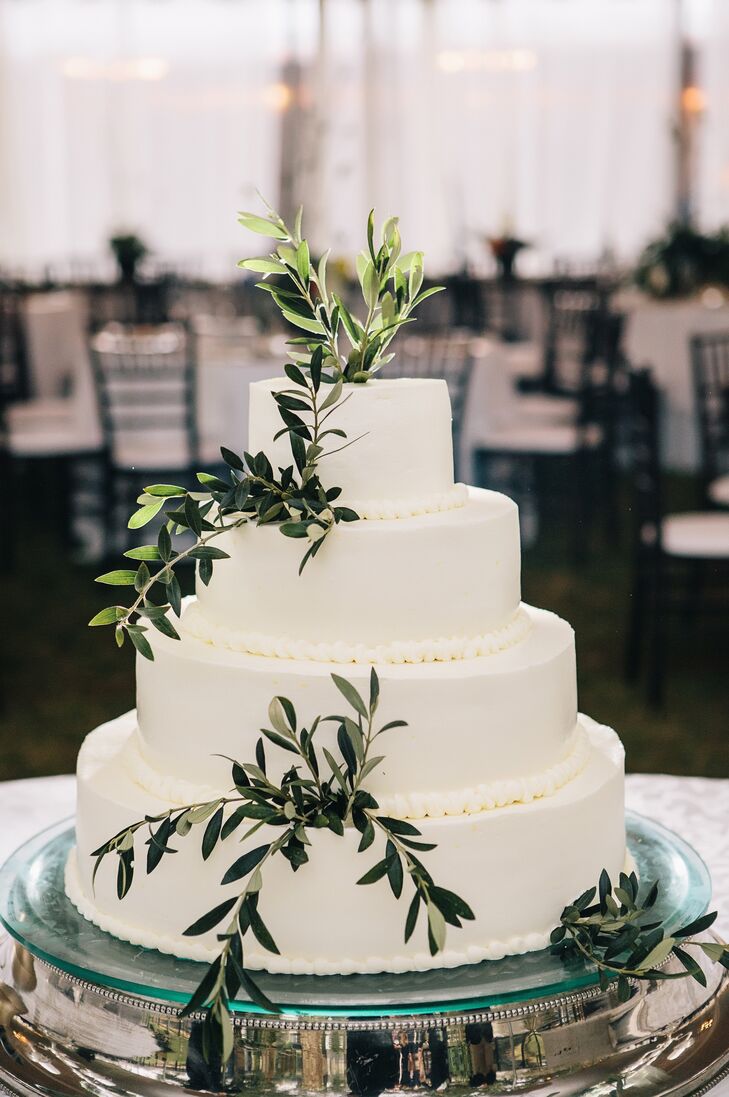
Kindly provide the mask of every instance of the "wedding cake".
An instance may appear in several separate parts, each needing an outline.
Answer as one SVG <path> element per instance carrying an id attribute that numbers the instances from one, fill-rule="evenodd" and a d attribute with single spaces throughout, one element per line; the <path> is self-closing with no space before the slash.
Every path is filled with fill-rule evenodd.
<path id="1" fill-rule="evenodd" d="M 304 721 L 338 709 L 331 673 L 342 675 L 364 694 L 374 665 L 382 689 L 378 717 L 408 724 L 389 733 L 383 756 L 368 776 L 367 788 L 387 816 L 413 822 L 431 849 L 426 864 L 436 880 L 465 899 L 476 917 L 449 933 L 445 947 L 432 956 L 422 924 L 404 944 L 401 913 L 385 880 L 365 888 L 356 885 L 367 865 L 356 851 L 360 836 L 352 825 L 340 836 L 327 829 L 308 831 L 309 862 L 294 878 L 285 859 L 271 859 L 259 906 L 281 954 L 249 944 L 244 962 L 250 969 L 317 974 L 414 970 L 463 964 L 543 948 L 566 903 L 596 883 L 602 868 L 616 879 L 625 862 L 622 747 L 616 733 L 577 712 L 574 634 L 566 621 L 520 600 L 520 550 L 517 506 L 504 495 L 454 483 L 449 396 L 444 380 L 376 379 L 348 386 L 336 421 L 353 443 L 321 459 L 328 477 L 361 520 L 339 523 L 300 575 L 301 541 L 280 535 L 275 525 L 244 524 L 216 541 L 228 555 L 183 610 L 177 640 L 154 632 L 154 660 L 137 658 L 137 709 L 89 734 L 79 754 L 76 846 L 67 865 L 66 892 L 84 916 L 120 938 L 182 957 L 211 961 L 221 948 L 215 930 L 190 938 L 182 930 L 241 886 L 220 881 L 231 860 L 246 848 L 237 831 L 202 859 L 198 842 L 180 841 L 153 873 L 137 872 L 133 886 L 120 900 L 111 857 L 95 868 L 94 850 L 135 819 L 222 797 L 231 788 L 230 758 L 251 760 L 273 696 L 288 697 Z M 274 396 L 289 382 L 279 379 L 250 385 L 250 450 L 266 452 L 275 468 L 291 461 Z M 335 724 L 322 724 L 317 734 L 331 751 L 336 750 Z"/>

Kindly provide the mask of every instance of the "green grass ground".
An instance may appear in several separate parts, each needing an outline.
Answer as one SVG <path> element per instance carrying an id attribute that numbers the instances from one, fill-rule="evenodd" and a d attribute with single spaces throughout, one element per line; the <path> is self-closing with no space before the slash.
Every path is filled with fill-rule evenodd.
<path id="1" fill-rule="evenodd" d="M 98 569 L 67 563 L 53 529 L 34 503 L 14 507 L 19 555 L 14 570 L 0 576 L 1 634 L 0 779 L 71 771 L 84 734 L 96 725 L 133 705 L 133 659 L 130 650 L 117 651 L 109 629 L 88 630 L 85 623 L 105 601 L 103 590 L 92 581 Z M 697 622 L 687 630 L 677 623 L 669 647 L 667 703 L 662 714 L 648 708 L 642 687 L 627 687 L 621 676 L 630 566 L 625 551 L 601 549 L 581 570 L 572 564 L 567 537 L 554 530 L 524 555 L 524 597 L 529 602 L 552 609 L 572 622 L 576 631 L 581 709 L 618 729 L 626 745 L 628 769 L 729 777 L 729 621 Z M 676 499 L 687 498 L 685 485 L 677 484 L 671 490 Z"/>

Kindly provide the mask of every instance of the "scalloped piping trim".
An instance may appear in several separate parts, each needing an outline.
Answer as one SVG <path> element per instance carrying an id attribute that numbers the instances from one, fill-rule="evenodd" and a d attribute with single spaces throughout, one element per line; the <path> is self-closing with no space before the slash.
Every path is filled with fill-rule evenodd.
<path id="1" fill-rule="evenodd" d="M 435 818 L 475 814 L 517 803 L 525 803 L 552 795 L 581 772 L 589 757 L 589 739 L 583 726 L 578 722 L 570 739 L 563 759 L 543 772 L 527 777 L 503 779 L 448 793 L 432 792 L 378 796 L 379 807 L 385 814 L 408 819 Z M 226 790 L 209 786 L 197 785 L 190 781 L 162 774 L 144 758 L 136 728 L 123 749 L 124 767 L 131 780 L 140 788 L 161 799 L 180 805 L 218 799 Z"/>
<path id="2" fill-rule="evenodd" d="M 378 801 L 385 814 L 402 818 L 415 819 L 476 814 L 517 803 L 527 803 L 553 794 L 577 776 L 587 764 L 590 751 L 588 737 L 583 727 L 578 723 L 570 739 L 565 757 L 559 762 L 540 773 L 527 777 L 502 779 L 449 793 L 435 792 L 378 797 Z"/>
<path id="3" fill-rule="evenodd" d="M 136 725 L 123 748 L 121 756 L 125 770 L 131 781 L 144 791 L 160 799 L 179 806 L 215 800 L 226 793 L 226 790 L 207 785 L 197 784 L 188 780 L 161 773 L 146 760 L 141 749 L 139 729 Z"/>
<path id="4" fill-rule="evenodd" d="M 452 510 L 464 506 L 468 499 L 468 489 L 465 484 L 457 483 L 445 493 L 418 496 L 402 500 L 358 500 L 342 499 L 343 503 L 358 514 L 361 520 L 384 520 L 399 519 Z"/>
<path id="5" fill-rule="evenodd" d="M 196 601 L 185 612 L 182 619 L 183 631 L 205 643 L 239 652 L 275 658 L 317 662 L 371 664 L 405 664 L 443 662 L 489 656 L 508 649 L 522 641 L 533 628 L 533 620 L 522 606 L 505 626 L 475 637 L 449 637 L 420 641 L 394 641 L 381 645 L 351 644 L 344 642 L 311 642 L 231 629 L 222 625 L 210 624 Z"/>
<path id="6" fill-rule="evenodd" d="M 246 967 L 253 970 L 265 970 L 272 973 L 301 975 L 306 974 L 321 975 L 416 971 L 449 968 L 545 948 L 549 939 L 550 931 L 538 932 L 504 941 L 492 941 L 483 946 L 472 945 L 463 950 L 447 949 L 433 957 L 424 951 L 390 957 L 372 956 L 358 959 L 346 957 L 336 962 L 328 959 L 305 960 L 246 950 Z M 208 946 L 200 941 L 191 941 L 128 924 L 118 917 L 100 911 L 84 892 L 79 877 L 75 845 L 69 855 L 65 870 L 65 893 L 82 916 L 104 931 L 138 946 L 159 951 L 180 958 L 211 963 L 219 953 L 219 945 Z"/>

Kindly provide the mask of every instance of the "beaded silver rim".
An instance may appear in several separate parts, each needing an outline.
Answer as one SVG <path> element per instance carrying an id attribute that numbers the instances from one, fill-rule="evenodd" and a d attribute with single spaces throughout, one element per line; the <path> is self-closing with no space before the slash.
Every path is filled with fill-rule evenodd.
<path id="1" fill-rule="evenodd" d="M 239 1028 L 258 1028 L 282 1031 L 393 1031 L 403 1027 L 436 1028 L 475 1023 L 491 1023 L 525 1018 L 551 1009 L 575 1006 L 600 998 L 604 993 L 598 985 L 582 991 L 544 998 L 538 998 L 520 1005 L 466 1012 L 451 1012 L 446 1004 L 441 1012 L 436 1010 L 422 1014 L 387 1014 L 384 1009 L 382 1016 L 360 1019 L 344 1017 L 340 1019 L 302 1014 L 296 1017 L 279 1018 L 251 1013 L 233 1013 L 233 1024 Z M 167 1016 L 180 1016 L 184 1006 L 130 994 L 120 989 L 110 988 L 79 978 L 42 958 L 34 957 L 40 965 L 54 974 L 68 980 L 81 989 L 106 999 L 119 1002 L 134 1008 Z M 196 1011 L 189 1015 L 189 1020 L 204 1020 L 205 1011 Z"/>

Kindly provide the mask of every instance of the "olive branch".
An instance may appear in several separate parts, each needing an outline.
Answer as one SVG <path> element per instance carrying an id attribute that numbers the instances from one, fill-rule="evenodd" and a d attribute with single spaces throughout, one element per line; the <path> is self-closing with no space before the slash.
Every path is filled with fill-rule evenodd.
<path id="1" fill-rule="evenodd" d="M 364 383 L 394 356 L 386 351 L 398 330 L 415 319 L 412 314 L 417 306 L 445 288 L 439 285 L 422 290 L 424 276 L 423 252 L 415 251 L 403 254 L 398 217 L 390 217 L 383 223 L 379 245 L 375 243 L 375 210 L 370 211 L 367 223 L 367 249 L 356 258 L 356 270 L 366 310 L 365 320 L 361 320 L 352 314 L 339 294 L 330 291 L 327 282 L 328 250 L 314 265 L 308 242 L 301 236 L 303 208 L 299 208 L 293 229 L 289 228 L 277 212 L 266 203 L 266 216 L 245 212 L 239 214 L 239 223 L 251 231 L 276 240 L 276 248 L 268 256 L 241 260 L 238 266 L 264 276 L 258 287 L 270 294 L 286 320 L 306 333 L 288 341 L 298 349 L 291 354 L 295 363 L 308 369 L 309 356 L 321 349 L 323 370 L 334 381 Z M 271 276 L 282 276 L 283 282 L 271 282 Z M 340 346 L 342 332 L 347 342 Z"/>
<path id="2" fill-rule="evenodd" d="M 723 942 L 688 940 L 710 928 L 717 916 L 716 912 L 707 913 L 669 934 L 661 921 L 651 921 L 651 912 L 659 895 L 659 882 L 654 882 L 640 899 L 636 873 L 620 873 L 619 885 L 614 887 L 607 871 L 603 869 L 597 886 L 583 893 L 563 910 L 559 925 L 551 933 L 551 952 L 569 963 L 585 960 L 597 966 L 601 989 L 607 989 L 611 978 L 617 978 L 617 996 L 620 1001 L 627 1001 L 630 995 L 630 980 L 661 980 L 691 977 L 706 987 L 706 975 L 688 948 L 699 949 L 709 959 L 729 969 L 729 949 Z M 667 972 L 661 968 L 672 955 L 678 960 L 683 970 Z"/>
<path id="3" fill-rule="evenodd" d="M 185 930 L 183 936 L 196 937 L 224 925 L 217 935 L 221 948 L 181 1015 L 206 1010 L 203 1031 L 205 1055 L 228 1058 L 232 1049 L 231 1003 L 241 989 L 262 1009 L 277 1013 L 277 1007 L 262 991 L 245 967 L 244 939 L 250 932 L 264 950 L 276 954 L 280 952 L 258 909 L 266 865 L 275 855 L 285 857 L 294 873 L 309 861 L 310 830 L 328 829 L 342 838 L 350 823 L 359 833 L 358 853 L 370 849 L 378 835 L 384 840 L 384 854 L 357 882 L 367 886 L 386 878 L 395 899 L 401 898 L 407 878 L 413 889 L 405 920 L 404 941 L 408 942 L 416 928 L 422 907 L 426 915 L 428 947 L 432 956 L 445 947 L 447 925 L 458 927 L 475 916 L 466 902 L 456 894 L 437 885 L 418 856 L 436 847 L 421 840 L 421 832 L 409 822 L 380 814 L 378 803 L 365 787 L 366 779 L 385 757 L 374 752 L 376 741 L 384 733 L 407 724 L 397 719 L 376 727 L 375 718 L 379 702 L 379 679 L 372 667 L 367 702 L 351 682 L 333 673 L 332 680 L 351 712 L 316 718 L 309 728 L 299 726 L 294 706 L 286 697 L 274 697 L 268 709 L 270 728 L 263 728 L 255 749 L 255 763 L 231 761 L 233 791 L 212 801 L 185 805 L 133 822 L 96 849 L 93 880 L 105 856 L 117 856 L 116 894 L 121 901 L 133 884 L 135 872 L 135 838 L 138 832 L 147 832 L 146 874 L 153 872 L 165 856 L 176 852 L 170 843 L 202 828 L 201 853 L 204 861 L 222 844 L 245 825 L 240 841 L 246 843 L 263 827 L 281 828 L 279 836 L 244 852 L 232 862 L 221 879 L 221 887 L 244 880 L 241 891 L 210 909 Z M 264 740 L 297 759 L 278 782 L 269 774 Z M 319 726 L 329 721 L 337 725 L 338 758 L 324 746 L 318 751 L 314 741 Z"/>
<path id="4" fill-rule="evenodd" d="M 240 265 L 264 275 L 283 275 L 283 283 L 260 282 L 259 287 L 271 293 L 285 319 L 309 334 L 288 341 L 294 348 L 284 370 L 293 387 L 271 393 L 284 424 L 273 440 L 288 434 L 292 456 L 292 465 L 275 471 L 265 453 L 239 455 L 221 446 L 227 480 L 205 472 L 197 473 L 199 491 L 172 484 L 154 484 L 145 488 L 127 526 L 139 530 L 161 515 L 163 521 L 156 542 L 128 549 L 123 556 L 139 563 L 136 568 L 115 569 L 98 577 L 96 581 L 107 586 L 135 588 L 136 596 L 131 606 L 113 605 L 101 609 L 88 624 L 92 626 L 114 625 L 116 642 L 121 648 L 127 635 L 143 657 L 155 658 L 146 634 L 149 625 L 172 639 L 180 639 L 170 614 L 180 617 L 182 596 L 177 570 L 183 561 L 196 560 L 201 581 L 209 584 L 215 563 L 229 555 L 209 542 L 249 522 L 277 525 L 283 535 L 308 541 L 298 572 L 315 556 L 337 524 L 359 519 L 353 509 L 335 503 L 342 493 L 339 487 L 325 488 L 319 476 L 320 461 L 358 441 L 327 421 L 349 397 L 343 395 L 345 383 L 364 383 L 392 357 L 384 353 L 399 328 L 414 318 L 410 315 L 418 304 L 444 287 L 423 290 L 423 257 L 420 251 L 402 255 L 397 217 L 384 222 L 380 247 L 375 250 L 373 210 L 367 224 L 368 251 L 358 258 L 357 267 L 368 312 L 364 324 L 351 314 L 338 296 L 327 291 L 325 254 L 315 268 L 307 241 L 301 237 L 302 209 L 298 214 L 292 231 L 271 208 L 266 218 L 242 212 L 239 219 L 244 227 L 281 241 L 269 258 L 242 260 Z M 183 533 L 195 537 L 193 545 L 178 551 L 172 539 Z M 346 332 L 351 348 L 346 356 L 339 346 L 340 326 Z M 332 439 L 344 440 L 330 449 Z"/>

